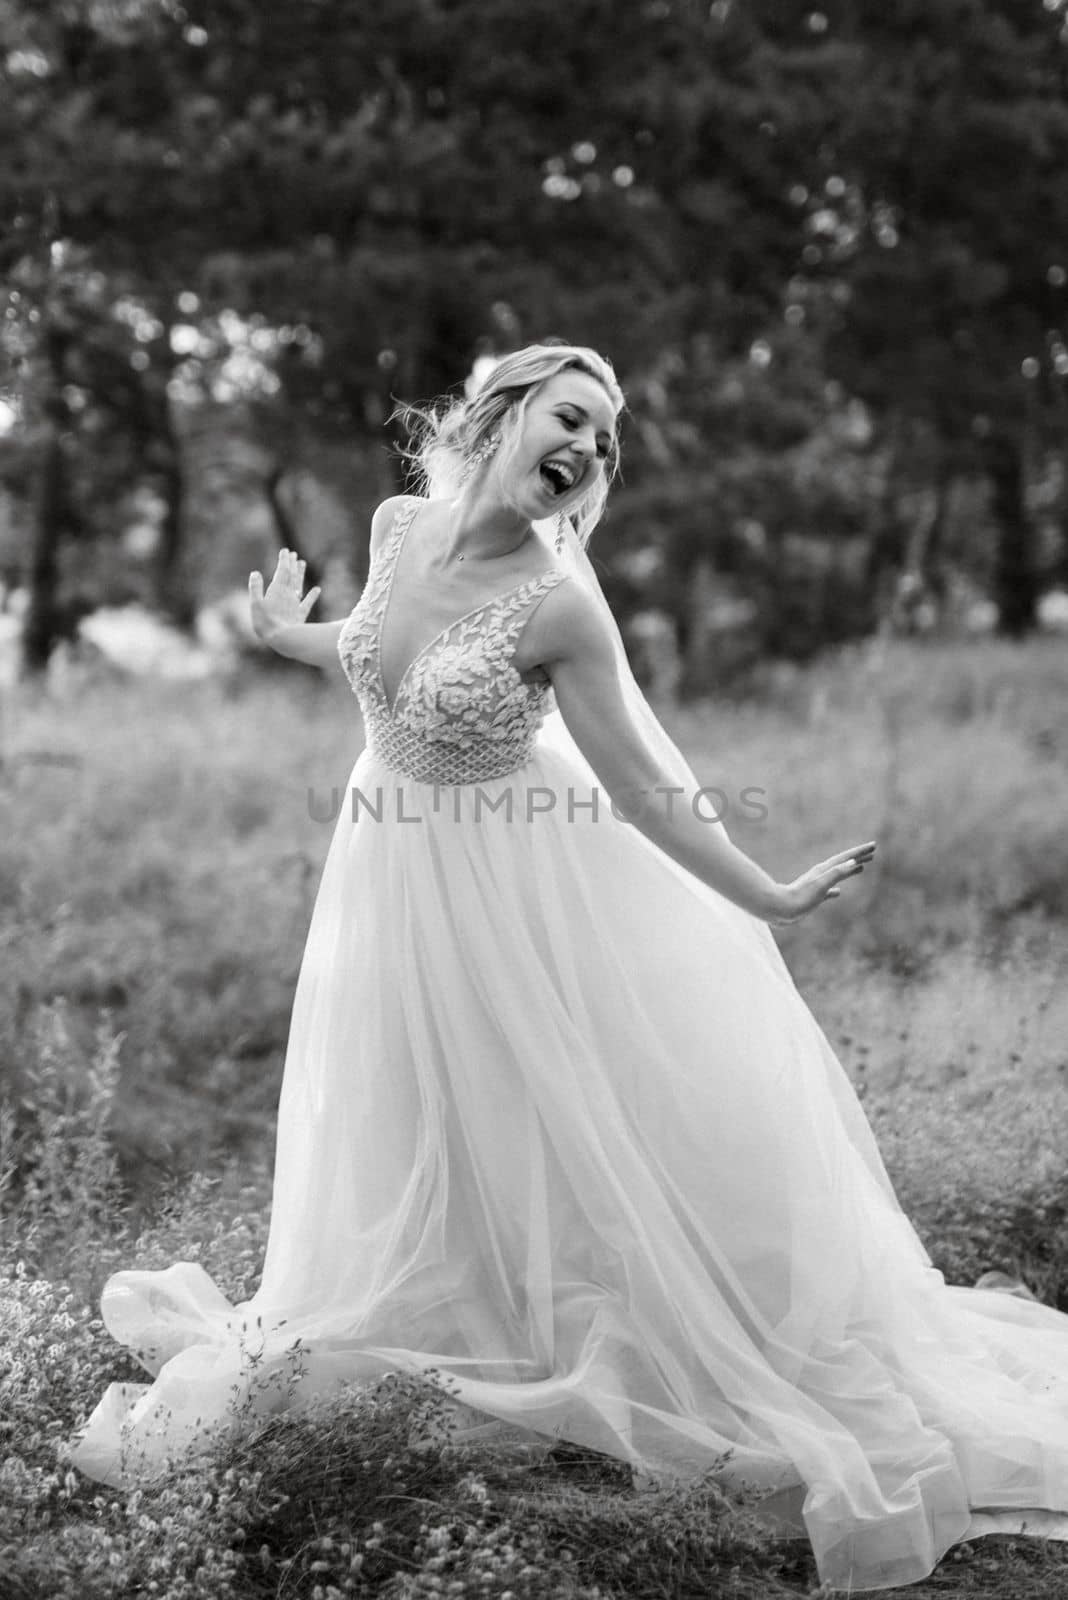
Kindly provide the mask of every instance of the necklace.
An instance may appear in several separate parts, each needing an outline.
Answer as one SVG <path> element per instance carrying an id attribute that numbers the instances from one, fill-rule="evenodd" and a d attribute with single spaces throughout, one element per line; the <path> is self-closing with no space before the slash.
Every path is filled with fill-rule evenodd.
<path id="1" fill-rule="evenodd" d="M 532 531 L 529 527 L 517 544 L 504 551 L 498 552 L 495 557 L 487 557 L 483 559 L 497 559 L 511 554 L 522 546 L 531 537 Z M 456 560 L 461 562 L 465 560 L 465 552 L 458 552 L 456 556 Z M 453 526 L 455 526 L 456 511 L 454 506 Z"/>
<path id="2" fill-rule="evenodd" d="M 512 547 L 506 551 L 500 552 L 498 557 L 484 558 L 485 559 L 496 559 L 501 556 L 505 556 L 512 553 L 526 542 L 526 536 L 517 545 Z M 465 554 L 462 552 L 458 552 L 456 558 L 459 562 L 465 560 Z"/>
<path id="3" fill-rule="evenodd" d="M 562 554 L 566 541 L 566 533 L 568 522 L 565 514 L 561 512 L 557 516 L 556 520 L 555 549 L 558 555 Z M 460 551 L 455 559 L 462 562 L 465 558 L 464 553 Z M 523 544 L 530 535 L 529 531 L 519 543 Z M 513 551 L 506 551 L 505 556 Z M 512 549 L 519 549 L 518 545 Z"/>
<path id="4" fill-rule="evenodd" d="M 565 532 L 567 521 L 563 513 L 557 515 L 557 522 L 555 540 L 555 547 L 557 554 L 562 553 L 565 542 Z M 465 558 L 464 553 L 460 551 L 455 559 L 462 562 Z M 529 535 L 525 535 L 520 544 L 524 543 Z M 507 551 L 502 554 L 509 554 L 513 551 Z M 513 549 L 518 549 L 520 545 L 516 545 Z"/>

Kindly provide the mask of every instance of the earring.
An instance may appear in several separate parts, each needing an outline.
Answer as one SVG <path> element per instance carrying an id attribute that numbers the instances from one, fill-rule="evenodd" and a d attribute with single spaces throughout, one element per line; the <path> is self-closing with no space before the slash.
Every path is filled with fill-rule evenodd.
<path id="1" fill-rule="evenodd" d="M 557 514 L 556 521 L 555 550 L 558 555 L 563 553 L 566 540 L 566 533 L 568 526 L 568 519 L 562 511 Z"/>
<path id="2" fill-rule="evenodd" d="M 501 440 L 500 430 L 496 430 L 486 436 L 468 458 L 462 473 L 461 481 L 466 481 L 476 470 L 493 456 L 500 444 Z"/>

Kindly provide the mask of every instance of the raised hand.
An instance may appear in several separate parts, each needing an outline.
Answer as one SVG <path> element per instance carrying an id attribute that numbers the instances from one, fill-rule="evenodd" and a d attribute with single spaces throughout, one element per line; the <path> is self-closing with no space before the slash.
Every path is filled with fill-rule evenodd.
<path id="1" fill-rule="evenodd" d="M 292 550 L 282 549 L 279 554 L 275 573 L 265 593 L 261 572 L 253 571 L 249 577 L 249 595 L 252 627 L 257 636 L 267 642 L 281 630 L 304 622 L 322 591 L 318 585 L 302 597 L 305 563 Z"/>
<path id="2" fill-rule="evenodd" d="M 828 899 L 840 897 L 840 884 L 847 879 L 860 873 L 873 858 L 876 846 L 874 841 L 861 845 L 847 848 L 817 864 L 791 883 L 783 886 L 781 908 L 773 919 L 777 923 L 789 923 L 797 921 Z"/>

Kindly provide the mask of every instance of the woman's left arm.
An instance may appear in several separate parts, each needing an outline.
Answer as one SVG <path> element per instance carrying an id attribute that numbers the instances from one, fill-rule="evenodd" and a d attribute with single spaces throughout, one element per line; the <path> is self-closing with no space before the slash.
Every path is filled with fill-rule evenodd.
<path id="1" fill-rule="evenodd" d="M 530 624 L 537 631 L 532 639 L 551 678 L 559 710 L 577 746 L 623 816 L 680 865 L 735 904 L 766 922 L 794 922 L 823 902 L 840 894 L 840 883 L 860 872 L 875 850 L 874 842 L 850 847 L 821 862 L 790 884 L 780 884 L 728 839 L 723 829 L 704 824 L 691 806 L 663 806 L 659 797 L 677 793 L 631 718 L 621 689 L 614 647 L 600 610 L 582 588 L 565 582 L 552 591 L 539 606 Z"/>

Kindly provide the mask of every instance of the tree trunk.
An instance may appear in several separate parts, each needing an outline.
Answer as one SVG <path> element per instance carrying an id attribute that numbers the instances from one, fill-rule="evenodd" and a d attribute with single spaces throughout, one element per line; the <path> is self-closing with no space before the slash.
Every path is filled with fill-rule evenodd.
<path id="1" fill-rule="evenodd" d="M 895 416 L 890 421 L 886 470 L 879 493 L 869 503 L 865 581 L 868 589 L 874 592 L 874 606 L 878 625 L 889 623 L 899 581 L 908 559 L 909 530 L 897 506 L 900 478 L 899 465 L 908 443 L 904 425 L 899 417 Z"/>
<path id="2" fill-rule="evenodd" d="M 1061 474 L 1059 505 L 1059 543 L 1052 574 L 1054 584 L 1062 588 L 1068 588 L 1068 393 L 1058 374 L 1052 381 L 1052 389 L 1061 442 L 1060 468 Z"/>
<path id="3" fill-rule="evenodd" d="M 944 561 L 944 546 L 946 530 L 949 523 L 956 481 L 955 472 L 944 462 L 939 471 L 933 515 L 924 532 L 923 541 L 918 553 L 918 569 L 926 592 L 935 602 L 940 620 L 944 612 L 948 591 L 948 584 Z"/>
<path id="4" fill-rule="evenodd" d="M 185 567 L 184 525 L 185 483 L 182 443 L 175 428 L 164 373 L 152 390 L 150 407 L 159 462 L 159 475 L 165 507 L 155 565 L 156 602 L 160 610 L 180 628 L 191 630 L 195 621 L 197 597 L 192 593 Z"/>
<path id="5" fill-rule="evenodd" d="M 297 550 L 299 545 L 299 535 L 289 510 L 279 491 L 284 474 L 281 466 L 276 465 L 269 474 L 265 487 L 274 522 L 279 549 Z M 302 558 L 305 562 L 305 571 L 304 592 L 321 585 L 321 574 L 315 562 L 302 552 Z"/>
<path id="6" fill-rule="evenodd" d="M 714 570 L 707 556 L 700 553 L 692 563 L 688 572 L 681 615 L 676 619 L 677 635 L 681 661 L 679 692 L 681 699 L 693 698 L 707 691 L 710 683 L 710 661 L 708 613 L 714 580 Z"/>
<path id="7" fill-rule="evenodd" d="M 998 532 L 994 577 L 994 597 L 998 610 L 998 632 L 1012 638 L 1021 638 L 1036 628 L 1041 583 L 1039 570 L 1037 534 L 1025 503 L 1022 451 L 1018 440 L 1004 431 L 992 433 L 985 442 L 984 456 L 986 468 L 992 484 L 992 508 Z"/>
<path id="8" fill-rule="evenodd" d="M 44 335 L 47 392 L 43 406 L 45 435 L 36 494 L 28 579 L 29 601 L 22 643 L 23 662 L 27 672 L 37 674 L 45 671 L 54 646 L 64 631 L 59 602 L 59 550 L 67 518 L 67 486 L 62 434 L 69 415 L 62 395 L 66 346 L 65 336 L 50 328 Z"/>
<path id="9" fill-rule="evenodd" d="M 1061 414 L 1064 420 L 1063 447 L 1061 462 L 1060 523 L 1060 542 L 1057 563 L 1055 569 L 1055 581 L 1061 588 L 1068 589 L 1068 416 L 1066 412 L 1068 408 L 1062 407 Z"/>
<path id="10" fill-rule="evenodd" d="M 184 474 L 176 440 L 175 448 L 161 474 L 165 509 L 162 523 L 157 572 L 157 603 L 162 611 L 182 629 L 191 629 L 195 619 L 196 605 L 183 572 L 184 545 L 183 532 Z"/>

